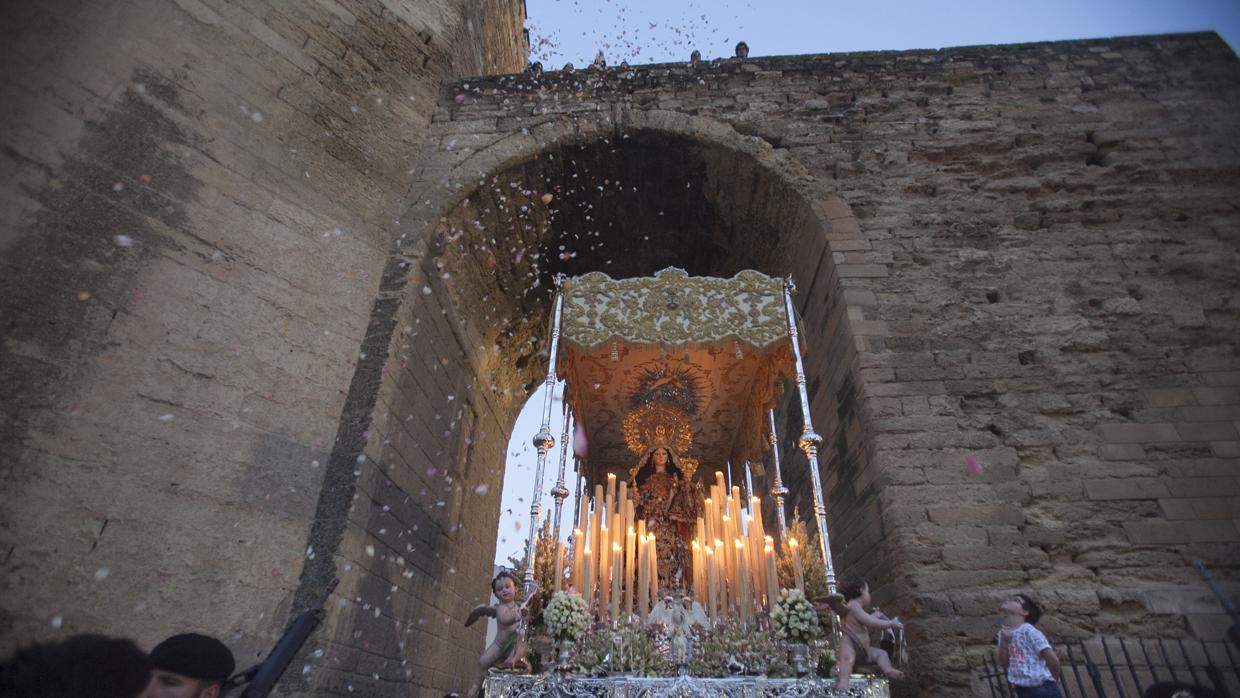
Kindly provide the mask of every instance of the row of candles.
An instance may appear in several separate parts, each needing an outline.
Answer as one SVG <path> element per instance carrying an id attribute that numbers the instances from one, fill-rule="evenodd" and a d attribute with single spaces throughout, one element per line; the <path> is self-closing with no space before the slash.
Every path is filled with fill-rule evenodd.
<path id="1" fill-rule="evenodd" d="M 646 521 L 635 521 L 635 502 L 628 497 L 627 482 L 617 482 L 616 474 L 609 474 L 606 486 L 597 484 L 591 506 L 582 506 L 577 527 L 573 531 L 573 556 L 569 580 L 570 585 L 582 594 L 592 614 L 601 619 L 616 621 L 630 616 L 636 611 L 644 621 L 658 593 L 657 541 L 653 532 L 646 532 Z M 558 552 L 556 558 L 555 584 L 558 592 L 563 576 L 563 552 Z"/>
<path id="2" fill-rule="evenodd" d="M 635 521 L 634 503 L 627 493 L 627 482 L 617 482 L 615 474 L 608 474 L 606 486 L 597 484 L 591 506 L 581 506 L 578 524 L 573 533 L 573 556 L 568 583 L 582 595 L 595 618 L 615 622 L 636 613 L 644 621 L 659 596 L 658 557 L 659 545 L 673 545 L 673 541 L 658 541 L 653 532 L 646 531 L 646 521 Z M 763 529 L 760 499 L 751 497 L 748 512 L 741 507 L 740 487 L 726 488 L 723 473 L 717 471 L 690 541 L 691 569 L 687 582 L 712 621 L 734 612 L 744 622 L 752 621 L 764 610 L 770 611 L 779 598 L 775 542 Z M 795 539 L 788 540 L 797 588 L 804 588 L 802 569 Z M 559 592 L 563 576 L 563 547 L 557 542 L 555 590 Z"/>

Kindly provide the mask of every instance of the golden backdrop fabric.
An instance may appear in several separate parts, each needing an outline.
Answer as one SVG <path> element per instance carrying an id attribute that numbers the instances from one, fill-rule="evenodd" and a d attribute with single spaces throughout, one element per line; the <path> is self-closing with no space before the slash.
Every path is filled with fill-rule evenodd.
<path id="1" fill-rule="evenodd" d="M 648 278 L 614 280 L 598 272 L 565 282 L 559 374 L 569 382 L 574 412 L 589 436 L 591 481 L 613 471 L 623 478 L 635 458 L 625 440 L 625 418 L 643 405 L 668 405 L 687 416 L 692 432 L 692 444 L 678 455 L 698 460 L 703 478 L 732 462 L 738 473 L 745 459 L 753 461 L 756 474 L 760 474 L 767 410 L 773 406 L 782 389 L 782 381 L 793 373 L 783 296 L 783 281 L 752 271 L 742 271 L 730 279 L 691 277 L 679 269 L 668 269 Z"/>

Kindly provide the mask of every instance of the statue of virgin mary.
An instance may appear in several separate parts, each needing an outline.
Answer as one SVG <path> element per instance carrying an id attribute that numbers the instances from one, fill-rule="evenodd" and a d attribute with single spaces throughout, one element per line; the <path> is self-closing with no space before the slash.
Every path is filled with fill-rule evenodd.
<path id="1" fill-rule="evenodd" d="M 664 445 L 655 445 L 646 452 L 636 469 L 632 484 L 636 518 L 646 522 L 646 531 L 655 534 L 660 596 L 674 589 L 687 589 L 692 578 L 691 558 L 689 547 L 696 518 L 701 515 L 702 499 L 700 489 L 680 467 L 671 449 Z"/>

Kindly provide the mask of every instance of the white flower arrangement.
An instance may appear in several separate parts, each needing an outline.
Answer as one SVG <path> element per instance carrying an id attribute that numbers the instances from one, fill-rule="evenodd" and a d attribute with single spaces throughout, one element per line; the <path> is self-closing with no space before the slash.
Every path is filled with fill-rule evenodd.
<path id="1" fill-rule="evenodd" d="M 557 640 L 576 640 L 583 635 L 588 625 L 588 617 L 587 608 L 584 600 L 578 593 L 561 591 L 554 595 L 544 610 L 544 622 L 549 633 Z"/>
<path id="2" fill-rule="evenodd" d="M 772 612 L 772 623 L 779 638 L 795 642 L 806 642 L 818 635 L 819 625 L 816 611 L 801 589 L 781 589 L 780 598 Z"/>

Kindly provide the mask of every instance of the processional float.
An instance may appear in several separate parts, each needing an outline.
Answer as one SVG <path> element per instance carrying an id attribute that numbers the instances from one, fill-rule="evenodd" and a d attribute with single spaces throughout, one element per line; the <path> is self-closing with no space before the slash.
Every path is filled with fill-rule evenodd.
<path id="1" fill-rule="evenodd" d="M 552 446 L 552 393 L 559 377 L 566 382 L 558 477 L 553 488 L 555 561 L 554 593 L 564 584 L 583 597 L 591 626 L 614 634 L 627 623 L 641 623 L 672 606 L 662 592 L 682 589 L 681 607 L 699 612 L 706 607 L 709 626 L 737 617 L 743 623 L 770 627 L 782 595 L 773 569 L 774 549 L 788 541 L 783 471 L 796 465 L 780 461 L 774 408 L 786 380 L 796 384 L 802 428 L 798 443 L 810 473 L 817 540 L 828 595 L 837 593 L 818 458 L 823 439 L 813 429 L 792 282 L 745 270 L 729 279 L 691 276 L 671 267 L 649 278 L 615 279 L 598 272 L 571 279 L 558 278 L 550 323 L 542 423 L 532 442 L 537 450 L 524 583 L 532 593 L 546 461 Z M 650 493 L 625 487 L 639 482 L 636 458 L 652 459 L 655 447 L 663 447 L 686 478 L 674 487 L 666 508 L 688 492 L 701 494 L 696 520 L 677 523 L 691 553 L 672 579 L 660 579 L 659 566 L 678 541 L 657 539 L 636 514 L 635 501 L 650 511 Z M 589 434 L 589 455 L 575 462 L 574 488 L 579 492 L 568 550 L 559 546 L 562 509 L 569 492 L 565 481 L 571 424 Z M 775 536 L 767 536 L 760 497 L 753 491 L 750 467 L 769 482 L 768 493 L 774 504 Z M 489 695 L 524 695 L 520 678 L 491 677 Z M 860 683 L 861 695 L 887 695 L 886 681 L 873 678 Z M 733 464 L 744 464 L 747 492 L 740 498 L 739 486 L 729 487 Z M 764 472 L 762 451 L 772 450 L 771 473 Z M 724 686 L 700 686 L 705 695 Z M 550 687 L 526 676 L 544 693 Z M 570 680 L 552 671 L 552 681 Z"/>

